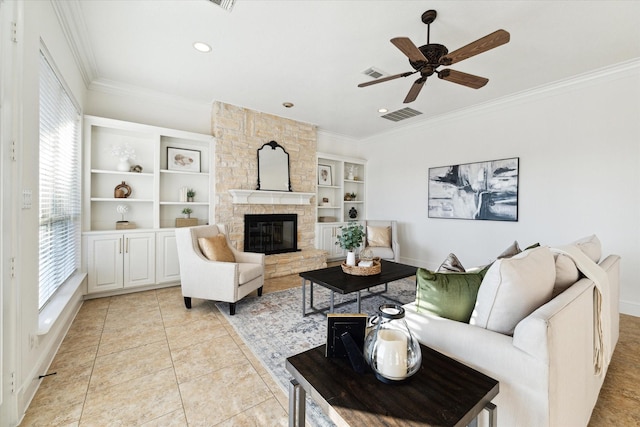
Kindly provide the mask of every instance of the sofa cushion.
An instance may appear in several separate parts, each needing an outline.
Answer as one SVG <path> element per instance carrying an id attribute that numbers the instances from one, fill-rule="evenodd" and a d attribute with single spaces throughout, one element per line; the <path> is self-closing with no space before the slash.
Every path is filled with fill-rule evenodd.
<path id="1" fill-rule="evenodd" d="M 555 264 L 553 255 L 547 247 L 539 247 L 525 251 L 510 258 L 499 259 L 488 269 L 478 292 L 476 304 L 470 320 L 470 324 L 505 334 L 512 334 L 515 327 L 521 320 L 550 299 L 555 281 Z"/>
<path id="2" fill-rule="evenodd" d="M 382 227 L 372 226 L 367 226 L 367 242 L 368 246 L 375 247 L 391 247 L 391 226 Z"/>
<path id="3" fill-rule="evenodd" d="M 452 272 L 465 272 L 465 269 L 454 253 L 450 253 L 440 266 L 438 267 L 437 272 L 443 272 L 441 273 Z"/>
<path id="4" fill-rule="evenodd" d="M 198 238 L 198 244 L 204 256 L 211 261 L 230 262 L 235 262 L 235 258 L 232 251 L 227 244 L 226 235 L 221 234 L 209 237 L 202 237 Z"/>
<path id="5" fill-rule="evenodd" d="M 443 273 L 433 272 L 419 267 L 416 274 L 417 284 L 416 305 L 418 311 L 427 311 L 441 317 L 462 322 L 468 322 L 475 305 L 477 294 L 486 270 L 482 270 L 472 273 L 457 273 L 453 272 Z"/>
<path id="6" fill-rule="evenodd" d="M 572 243 L 575 245 L 593 261 L 597 264 L 600 260 L 601 256 L 601 243 L 596 235 L 591 235 L 578 240 Z"/>
<path id="7" fill-rule="evenodd" d="M 579 279 L 579 271 L 574 261 L 569 256 L 562 254 L 554 254 L 556 277 L 553 291 L 553 295 L 557 295 L 565 290 Z"/>

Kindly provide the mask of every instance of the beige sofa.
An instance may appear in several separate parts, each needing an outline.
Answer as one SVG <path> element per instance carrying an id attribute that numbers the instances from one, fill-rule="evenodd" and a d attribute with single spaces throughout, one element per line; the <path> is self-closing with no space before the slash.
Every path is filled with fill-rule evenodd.
<path id="1" fill-rule="evenodd" d="M 525 426 L 538 427 L 570 427 L 587 425 L 604 379 L 609 358 L 618 339 L 619 325 L 619 255 L 609 255 L 599 263 L 608 278 L 608 294 L 601 300 L 606 302 L 603 336 L 608 347 L 602 371 L 597 375 L 594 366 L 594 303 L 597 291 L 594 281 L 583 276 L 565 290 L 540 306 L 517 323 L 512 336 L 469 324 L 442 318 L 418 309 L 416 302 L 405 305 L 407 324 L 421 342 L 498 380 L 500 392 L 493 402 L 497 407 L 498 426 L 511 427 Z M 479 419 L 480 427 L 488 424 L 488 416 L 484 410 Z"/>

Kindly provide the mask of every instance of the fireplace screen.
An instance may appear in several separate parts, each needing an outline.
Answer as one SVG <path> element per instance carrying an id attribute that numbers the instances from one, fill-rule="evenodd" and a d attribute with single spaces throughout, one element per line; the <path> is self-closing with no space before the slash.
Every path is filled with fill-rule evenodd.
<path id="1" fill-rule="evenodd" d="M 255 252 L 267 254 L 273 254 L 297 251 L 297 214 L 261 214 L 259 215 L 245 215 L 244 240 L 244 250 L 248 252 Z"/>

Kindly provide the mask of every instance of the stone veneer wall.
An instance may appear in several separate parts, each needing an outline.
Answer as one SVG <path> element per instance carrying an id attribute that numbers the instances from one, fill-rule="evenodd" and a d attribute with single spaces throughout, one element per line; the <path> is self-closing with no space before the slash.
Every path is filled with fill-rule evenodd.
<path id="1" fill-rule="evenodd" d="M 316 164 L 317 130 L 315 126 L 272 115 L 266 114 L 220 102 L 214 102 L 212 109 L 212 133 L 216 139 L 215 158 L 215 223 L 225 223 L 229 228 L 229 238 L 237 249 L 244 250 L 244 214 L 294 213 L 298 215 L 298 248 L 302 250 L 314 250 L 315 230 L 315 196 L 311 200 L 311 205 L 263 205 L 233 204 L 229 189 L 255 190 L 257 183 L 257 150 L 263 145 L 273 140 L 282 146 L 289 154 L 291 187 L 294 192 L 316 192 Z"/>

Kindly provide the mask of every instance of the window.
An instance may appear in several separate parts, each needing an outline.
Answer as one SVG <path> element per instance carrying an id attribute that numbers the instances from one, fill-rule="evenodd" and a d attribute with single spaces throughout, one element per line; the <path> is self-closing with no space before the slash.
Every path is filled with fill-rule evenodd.
<path id="1" fill-rule="evenodd" d="M 80 113 L 44 53 L 40 54 L 40 98 L 39 187 L 39 310 L 43 307 L 56 291 L 79 267 L 80 253 L 80 196 L 81 192 L 80 169 Z"/>

